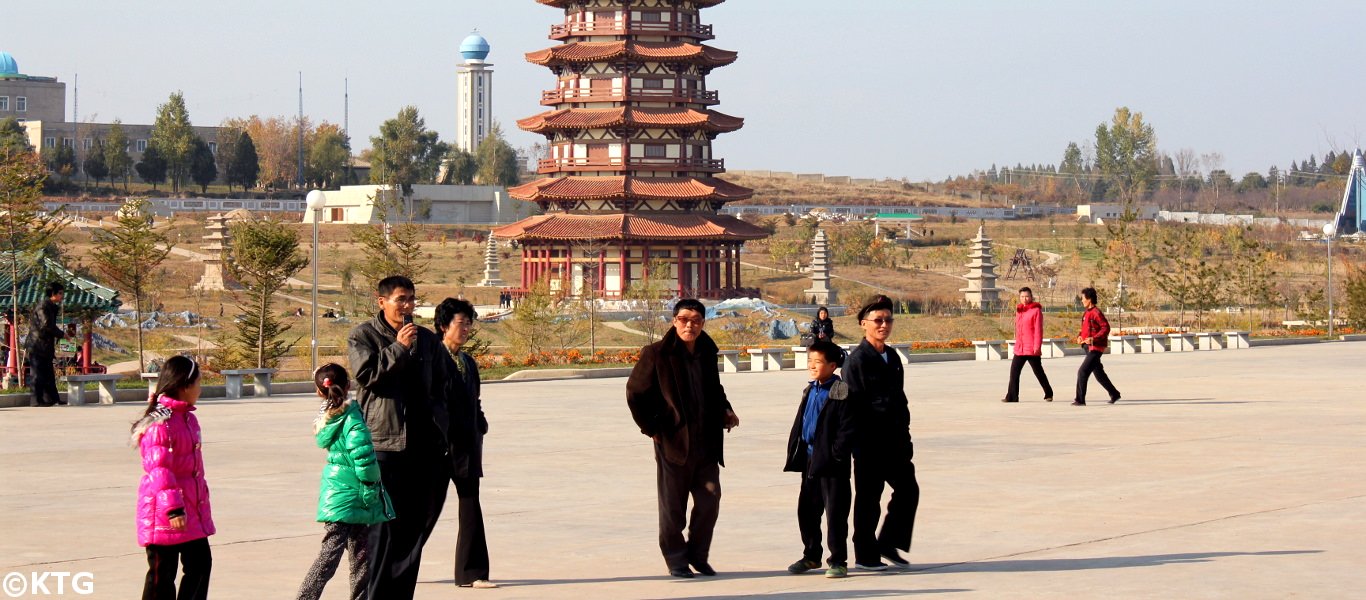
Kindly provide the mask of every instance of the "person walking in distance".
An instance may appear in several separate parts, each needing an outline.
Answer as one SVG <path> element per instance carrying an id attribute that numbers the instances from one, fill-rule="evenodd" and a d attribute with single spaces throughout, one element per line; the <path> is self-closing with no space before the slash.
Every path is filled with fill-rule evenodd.
<path id="1" fill-rule="evenodd" d="M 444 395 L 444 351 L 436 334 L 411 322 L 417 294 L 412 280 L 402 276 L 389 276 L 377 284 L 378 315 L 356 326 L 347 337 L 350 368 L 358 387 L 357 397 L 371 434 L 382 483 L 392 499 L 395 518 L 373 528 L 370 541 L 371 552 L 369 598 L 376 600 L 400 600 L 414 597 L 423 547 L 431 535 L 445 502 L 450 474 L 447 430 L 449 422 Z"/>
<path id="2" fill-rule="evenodd" d="M 696 572 L 706 576 L 717 575 L 708 560 L 721 497 L 719 469 L 723 464 L 723 433 L 740 424 L 720 383 L 717 367 L 718 347 L 704 331 L 705 308 L 697 299 L 681 299 L 673 309 L 673 326 L 660 341 L 643 347 L 627 383 L 627 403 L 633 418 L 643 434 L 652 438 L 657 467 L 657 489 L 659 520 L 659 545 L 671 576 L 691 579 Z M 686 517 L 689 495 L 694 503 L 690 523 Z M 689 530 L 686 541 L 683 534 L 685 526 Z"/>
<path id="3" fill-rule="evenodd" d="M 1102 356 L 1108 346 L 1108 337 L 1110 327 L 1107 319 L 1097 306 L 1097 291 L 1089 286 L 1081 291 L 1082 301 L 1085 311 L 1082 317 L 1082 325 L 1077 341 L 1086 351 L 1086 355 L 1078 371 L 1075 399 L 1072 406 L 1086 406 L 1086 400 L 1088 381 L 1092 374 L 1109 395 L 1111 405 L 1121 399 L 1121 394 L 1112 383 L 1105 371 L 1101 361 Z"/>
<path id="4" fill-rule="evenodd" d="M 1022 287 L 1019 291 L 1019 303 L 1016 308 L 1014 356 L 1011 364 L 1008 391 L 1002 402 L 1019 402 L 1019 379 L 1023 366 L 1028 363 L 1044 391 L 1044 400 L 1050 403 L 1053 399 L 1053 391 L 1041 364 L 1041 349 L 1043 334 L 1043 315 L 1041 305 L 1034 300 L 1030 287 Z"/>
<path id="5" fill-rule="evenodd" d="M 478 366 L 473 357 L 462 349 L 474 330 L 477 313 L 469 302 L 453 298 L 447 298 L 435 308 L 435 326 L 445 353 L 447 379 L 445 383 L 446 401 L 450 419 L 448 434 L 453 481 L 459 501 L 458 516 L 459 527 L 455 553 L 454 581 L 458 586 L 482 589 L 497 588 L 497 584 L 490 581 L 490 562 L 479 492 L 482 472 L 483 440 L 488 430 L 488 422 L 483 412 L 480 398 L 481 390 Z"/>
<path id="6" fill-rule="evenodd" d="M 914 450 L 909 428 L 910 420 L 908 400 L 904 388 L 904 371 L 900 358 L 886 345 L 893 329 L 892 303 L 886 296 L 878 296 L 860 310 L 857 316 L 865 337 L 847 358 L 844 374 L 852 396 L 856 398 L 856 435 L 853 466 L 855 498 L 853 504 L 853 542 L 856 569 L 875 571 L 886 570 L 885 558 L 896 568 L 907 568 L 910 563 L 900 555 L 900 551 L 909 551 L 920 494 L 913 460 Z M 885 484 L 893 489 L 880 531 L 877 526 L 882 515 L 881 498 Z"/>
<path id="7" fill-rule="evenodd" d="M 32 406 L 49 406 L 67 404 L 58 395 L 54 362 L 58 340 L 64 337 L 63 331 L 56 323 L 64 297 L 64 286 L 59 282 L 48 283 L 45 289 L 45 300 L 34 309 L 30 320 L 31 328 L 28 341 L 28 360 L 31 370 Z"/>

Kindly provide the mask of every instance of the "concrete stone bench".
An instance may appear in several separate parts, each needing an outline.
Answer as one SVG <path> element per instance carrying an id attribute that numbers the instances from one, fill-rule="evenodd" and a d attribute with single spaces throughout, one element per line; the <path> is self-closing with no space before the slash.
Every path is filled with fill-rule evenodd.
<path id="1" fill-rule="evenodd" d="M 779 371 L 782 369 L 782 356 L 786 350 L 779 348 L 755 348 L 746 350 L 746 354 L 750 356 L 751 365 L 750 372 Z"/>
<path id="2" fill-rule="evenodd" d="M 1168 335 L 1170 352 L 1190 352 L 1195 351 L 1195 335 L 1187 333 L 1173 333 Z"/>
<path id="3" fill-rule="evenodd" d="M 721 359 L 721 368 L 724 373 L 738 373 L 740 370 L 739 350 L 724 350 L 717 352 Z"/>
<path id="4" fill-rule="evenodd" d="M 242 398 L 244 377 L 252 376 L 254 381 L 254 392 L 256 397 L 267 397 L 271 395 L 271 380 L 276 369 L 262 368 L 258 369 L 231 369 L 221 371 L 225 378 L 225 398 Z"/>
<path id="5" fill-rule="evenodd" d="M 808 347 L 802 346 L 793 346 L 789 348 L 794 355 L 794 368 L 799 369 L 807 369 L 807 361 Z"/>
<path id="6" fill-rule="evenodd" d="M 1120 336 L 1114 336 L 1110 338 L 1113 342 L 1112 352 L 1118 354 L 1138 354 L 1140 351 L 1139 336 L 1135 335 L 1124 335 Z"/>
<path id="7" fill-rule="evenodd" d="M 1064 345 L 1068 338 L 1043 338 L 1041 348 L 1041 358 L 1060 358 L 1065 356 L 1065 350 Z"/>
<path id="8" fill-rule="evenodd" d="M 1210 350 L 1221 350 L 1225 348 L 1226 338 L 1221 334 L 1205 332 L 1194 334 L 1197 342 L 1197 346 L 1201 351 Z"/>
<path id="9" fill-rule="evenodd" d="M 1138 336 L 1141 352 L 1146 353 L 1159 353 L 1168 351 L 1167 343 L 1168 339 L 1166 334 L 1143 334 Z"/>
<path id="10" fill-rule="evenodd" d="M 72 406 L 85 405 L 85 384 L 91 382 L 98 383 L 97 393 L 100 404 L 113 404 L 115 400 L 116 386 L 117 381 L 123 379 L 125 375 L 117 374 L 91 374 L 87 375 L 69 375 L 65 377 L 67 385 L 68 404 Z"/>
<path id="11" fill-rule="evenodd" d="M 1228 349 L 1246 349 L 1250 348 L 1250 342 L 1249 340 L 1250 332 L 1244 331 L 1231 331 L 1223 333 L 1226 339 L 1225 347 Z"/>
<path id="12" fill-rule="evenodd" d="M 974 347 L 975 360 L 981 361 L 1004 360 L 1008 351 L 1006 341 L 1002 340 L 977 340 L 972 342 Z"/>
<path id="13" fill-rule="evenodd" d="M 1362 341 L 1366 341 L 1366 334 L 1346 334 L 1340 336 L 1340 340 L 1349 342 Z"/>
<path id="14" fill-rule="evenodd" d="M 911 349 L 912 343 L 897 343 L 895 344 L 887 344 L 887 347 L 891 349 L 898 357 L 904 365 L 910 363 Z"/>

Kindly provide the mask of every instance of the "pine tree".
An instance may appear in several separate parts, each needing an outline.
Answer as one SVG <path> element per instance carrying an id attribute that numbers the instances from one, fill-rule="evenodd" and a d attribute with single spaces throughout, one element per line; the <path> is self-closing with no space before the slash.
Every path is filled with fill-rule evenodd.
<path id="1" fill-rule="evenodd" d="M 233 340 L 242 354 L 252 356 L 256 368 L 274 368 L 297 340 L 287 342 L 281 338 L 291 328 L 281 323 L 271 310 L 274 295 L 283 288 L 287 280 L 308 265 L 309 260 L 300 249 L 297 231 L 278 221 L 266 219 L 238 221 L 230 226 L 232 234 L 228 258 L 225 262 L 228 273 L 245 287 L 246 304 L 242 305 L 243 319 L 237 323 L 237 329 Z"/>
<path id="2" fill-rule="evenodd" d="M 234 147 L 234 154 L 227 172 L 227 177 L 229 184 L 236 184 L 241 186 L 244 191 L 256 186 L 260 171 L 259 160 L 252 138 L 243 131 Z"/>
<path id="3" fill-rule="evenodd" d="M 156 281 L 156 270 L 171 251 L 171 244 L 164 234 L 154 229 L 150 202 L 145 199 L 136 198 L 127 200 L 117 213 L 115 227 L 111 229 L 96 229 L 92 236 L 94 243 L 93 257 L 96 269 L 102 273 L 114 287 L 131 295 L 135 312 L 135 322 L 142 323 L 142 302 L 149 288 Z M 145 371 L 143 329 L 139 326 L 137 331 L 139 371 Z"/>

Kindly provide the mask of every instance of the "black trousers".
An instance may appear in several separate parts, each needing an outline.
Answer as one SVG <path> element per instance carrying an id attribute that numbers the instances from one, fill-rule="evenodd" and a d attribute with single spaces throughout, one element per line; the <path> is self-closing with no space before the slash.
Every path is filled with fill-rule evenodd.
<path id="1" fill-rule="evenodd" d="M 1019 380 L 1024 364 L 1028 363 L 1044 391 L 1045 398 L 1053 398 L 1053 390 L 1043 369 L 1040 356 L 1025 356 L 1015 355 L 1012 360 L 1008 389 L 1006 400 L 1015 401 L 1019 400 Z"/>
<path id="2" fill-rule="evenodd" d="M 1101 359 L 1103 354 L 1103 350 L 1089 349 L 1078 371 L 1075 401 L 1085 403 L 1089 378 L 1093 374 L 1100 385 L 1107 391 L 1111 399 L 1120 398 L 1120 393 L 1111 382 L 1104 369 Z"/>
<path id="3" fill-rule="evenodd" d="M 143 600 L 195 600 L 207 598 L 212 561 L 211 552 L 207 537 L 175 545 L 150 545 L 145 548 L 149 566 L 142 595 Z M 183 570 L 178 595 L 175 582 L 178 560 Z"/>
<path id="4" fill-rule="evenodd" d="M 656 444 L 657 480 L 659 523 L 659 544 L 666 563 L 670 569 L 685 568 L 691 563 L 706 563 L 709 559 L 709 551 L 718 517 L 721 492 L 719 481 L 719 464 L 714 460 L 697 459 L 694 451 L 685 465 L 676 465 L 666 460 L 660 448 Z M 693 500 L 691 519 L 686 518 L 689 495 Z M 689 530 L 685 541 L 683 532 L 685 527 Z"/>
<path id="5" fill-rule="evenodd" d="M 849 478 L 821 477 L 812 477 L 803 472 L 797 508 L 798 523 L 803 545 L 803 560 L 819 562 L 822 554 L 821 517 L 825 516 L 826 526 L 825 544 L 830 553 L 828 564 L 832 566 L 847 566 L 848 521 L 851 504 L 851 491 Z"/>
<path id="6" fill-rule="evenodd" d="M 891 460 L 874 454 L 854 461 L 853 543 L 856 563 L 869 565 L 881 562 L 880 555 L 884 549 L 896 549 L 909 552 L 920 493 L 913 462 L 909 459 Z M 884 484 L 892 488 L 892 493 L 887 505 L 886 515 L 879 532 L 878 525 L 881 514 L 881 500 Z"/>
<path id="7" fill-rule="evenodd" d="M 490 563 L 481 506 L 479 496 L 480 477 L 453 477 L 459 503 L 458 514 L 458 531 L 455 554 L 454 571 L 454 580 L 457 585 L 466 585 L 478 580 L 489 580 Z"/>
<path id="8" fill-rule="evenodd" d="M 412 599 L 417 581 L 423 547 L 433 531 L 445 502 L 450 478 L 445 456 L 435 452 L 383 452 L 378 461 L 382 482 L 391 497 L 396 518 L 372 528 L 370 538 L 370 581 L 368 597 L 374 600 Z"/>
<path id="9" fill-rule="evenodd" d="M 350 583 L 351 592 L 349 596 L 352 600 L 364 600 L 369 579 L 368 569 L 370 525 L 329 522 L 324 524 L 324 534 L 319 554 L 304 579 L 297 596 L 298 600 L 316 600 L 320 598 L 326 584 L 334 575 L 344 553 L 349 553 Z"/>
<path id="10" fill-rule="evenodd" d="M 33 396 L 31 406 L 49 406 L 64 403 L 58 395 L 53 358 L 47 358 L 31 355 L 29 358 L 31 379 L 30 383 Z"/>

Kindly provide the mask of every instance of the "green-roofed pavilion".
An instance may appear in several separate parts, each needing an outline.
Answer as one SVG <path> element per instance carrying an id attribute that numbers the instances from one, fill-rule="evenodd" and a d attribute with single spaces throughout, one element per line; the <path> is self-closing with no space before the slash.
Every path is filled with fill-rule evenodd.
<path id="1" fill-rule="evenodd" d="M 17 295 L 20 314 L 25 318 L 45 299 L 44 290 L 49 282 L 61 282 L 65 287 L 62 309 L 62 315 L 83 321 L 87 323 L 81 355 L 81 373 L 90 373 L 92 321 L 100 315 L 116 311 L 122 304 L 117 291 L 80 276 L 68 269 L 52 258 L 44 256 L 37 260 L 21 260 L 18 275 L 17 294 L 12 294 L 13 278 L 8 268 L 0 269 L 0 312 L 10 310 L 12 306 L 11 295 Z M 17 346 L 13 342 L 17 337 L 17 331 L 12 322 L 6 336 L 9 349 L 8 372 L 12 375 L 17 372 Z"/>

